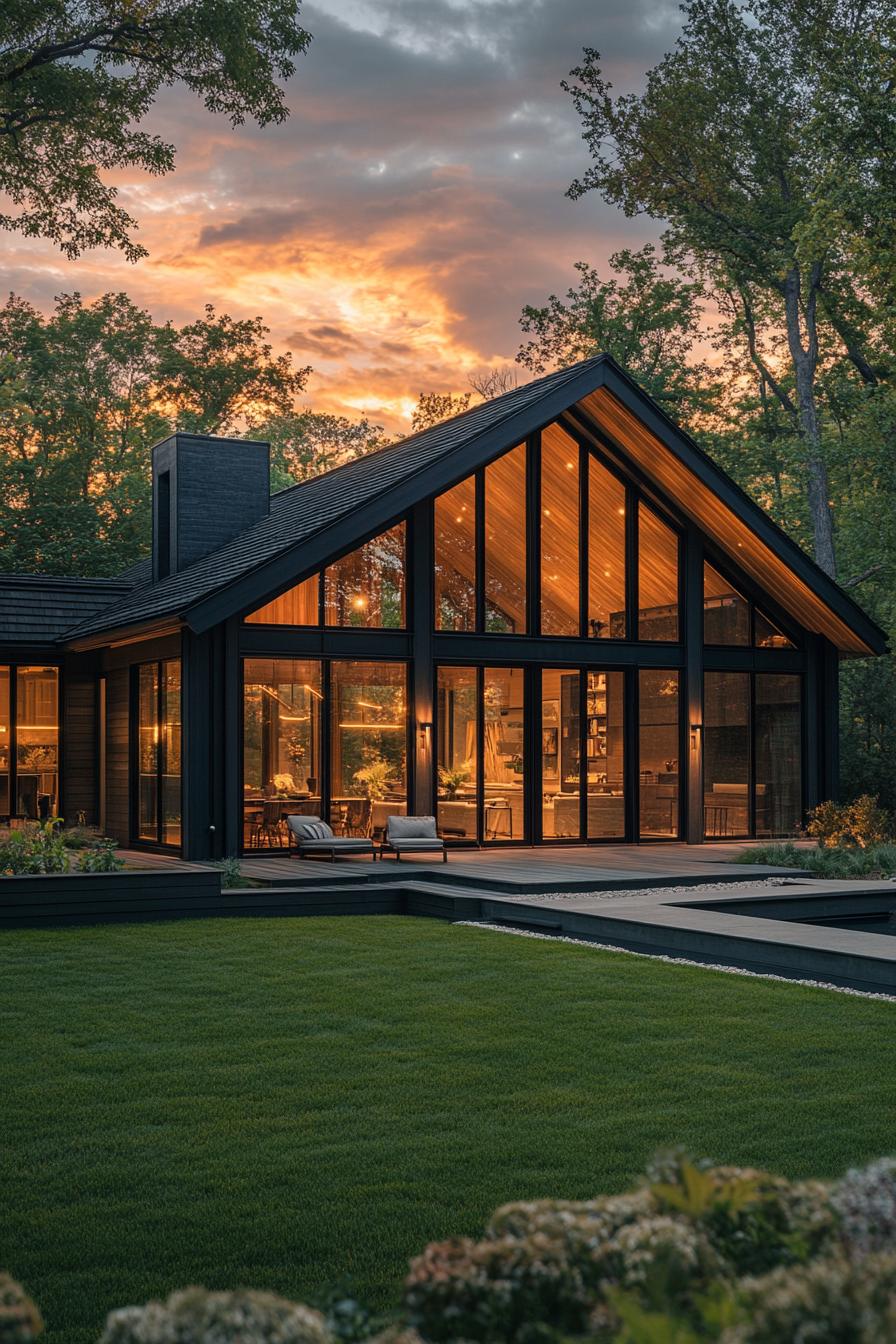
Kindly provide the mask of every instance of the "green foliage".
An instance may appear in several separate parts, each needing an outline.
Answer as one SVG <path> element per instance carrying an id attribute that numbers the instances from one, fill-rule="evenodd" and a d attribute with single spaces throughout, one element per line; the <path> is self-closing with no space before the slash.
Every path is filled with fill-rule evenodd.
<path id="1" fill-rule="evenodd" d="M 232 432 L 240 423 L 293 413 L 309 370 L 293 369 L 289 355 L 273 356 L 262 319 L 234 320 L 207 307 L 203 317 L 181 328 L 156 323 L 124 294 L 107 294 L 89 304 L 75 294 L 59 296 L 54 313 L 45 317 L 24 301 L 13 296 L 0 311 L 0 386 L 10 409 L 0 417 L 0 568 L 7 571 L 115 575 L 145 552 L 150 540 L 151 444 L 178 426 L 204 432 Z"/>
<path id="2" fill-rule="evenodd" d="M 817 839 L 821 848 L 840 847 L 865 849 L 888 844 L 896 840 L 896 822 L 891 814 L 880 806 L 878 798 L 865 793 L 846 805 L 828 800 L 821 803 L 810 813 L 807 829 L 808 834 Z"/>
<path id="3" fill-rule="evenodd" d="M 256 436 L 268 440 L 271 446 L 271 482 L 273 491 L 304 481 L 385 446 L 388 441 L 382 426 L 370 423 L 366 418 L 355 422 L 344 417 L 306 410 L 268 418 L 253 431 Z"/>
<path id="4" fill-rule="evenodd" d="M 107 873 L 119 871 L 125 866 L 124 861 L 116 852 L 116 842 L 107 840 L 98 845 L 82 850 L 78 865 L 79 871 L 87 873 Z"/>
<path id="5" fill-rule="evenodd" d="M 372 800 L 379 800 L 385 797 L 389 780 L 394 772 L 394 767 L 390 762 L 380 759 L 376 759 L 354 772 L 353 780 L 362 790 L 365 796 Z"/>
<path id="6" fill-rule="evenodd" d="M 0 1344 L 29 1344 L 43 1333 L 43 1324 L 39 1311 L 20 1285 L 7 1274 L 0 1270 Z"/>
<path id="7" fill-rule="evenodd" d="M 63 873 L 70 870 L 71 862 L 69 851 L 62 838 L 60 817 L 40 823 L 27 823 L 19 829 L 11 830 L 5 842 L 0 845 L 0 874 L 7 877 L 31 874 Z"/>
<path id="8" fill-rule="evenodd" d="M 896 1336 L 896 1254 L 891 1250 L 888 1254 L 872 1257 L 857 1263 L 840 1257 L 824 1259 L 790 1270 L 779 1269 L 743 1285 L 740 1295 L 741 1323 L 722 1336 L 723 1344 L 781 1344 L 785 1341 L 817 1340 L 822 1344 L 879 1344 Z"/>
<path id="9" fill-rule="evenodd" d="M 449 798 L 455 797 L 459 789 L 470 781 L 473 771 L 473 762 L 468 760 L 451 767 L 439 767 L 438 774 L 438 779 Z"/>
<path id="10" fill-rule="evenodd" d="M 793 843 L 760 845 L 738 854 L 734 861 L 743 864 L 759 864 L 804 870 L 816 876 L 835 880 L 867 878 L 880 878 L 896 875 L 896 844 L 872 846 L 863 849 L 839 847 L 798 849 Z"/>
<path id="11" fill-rule="evenodd" d="M 412 433 L 420 432 L 467 410 L 471 404 L 472 392 L 461 394 L 419 393 L 417 408 L 413 411 L 411 427 Z"/>
<path id="12" fill-rule="evenodd" d="M 221 871 L 221 886 L 225 889 L 229 889 L 243 887 L 246 883 L 241 872 L 240 861 L 237 856 L 230 856 L 223 859 L 214 865 Z"/>
<path id="13" fill-rule="evenodd" d="M 575 263 L 580 283 L 562 298 L 552 294 L 543 307 L 526 306 L 520 325 L 533 338 L 521 347 L 517 359 L 536 374 L 608 351 L 657 400 L 683 421 L 695 421 L 712 407 L 716 395 L 706 365 L 693 358 L 702 319 L 701 300 L 706 296 L 700 280 L 681 280 L 668 268 L 662 270 L 654 246 L 649 244 L 638 251 L 624 249 L 611 255 L 608 263 L 615 276 L 603 281 L 597 270 L 583 262 Z"/>
<path id="14" fill-rule="evenodd" d="M 288 114 L 282 83 L 296 71 L 293 57 L 307 48 L 311 37 L 299 24 L 299 0 L 161 0 L 149 5 L 134 5 L 125 0 L 7 0 L 0 14 L 0 186 L 15 209 L 0 216 L 0 226 L 55 241 L 69 258 L 93 246 L 118 246 L 132 262 L 146 252 L 131 236 L 136 223 L 117 201 L 117 190 L 109 181 L 110 172 L 136 167 L 157 176 L 174 168 L 175 148 L 139 126 L 161 90 L 178 82 L 196 95 L 210 112 L 226 116 L 234 126 L 251 117 L 260 125 L 283 122 Z"/>
<path id="15" fill-rule="evenodd" d="M 247 1290 L 232 1292 L 210 1292 L 200 1287 L 192 1287 L 171 1294 L 165 1302 L 153 1301 L 142 1307 L 128 1307 L 111 1313 L 98 1344 L 332 1344 L 332 1337 L 321 1314 L 303 1305 L 291 1302 L 270 1293 Z"/>

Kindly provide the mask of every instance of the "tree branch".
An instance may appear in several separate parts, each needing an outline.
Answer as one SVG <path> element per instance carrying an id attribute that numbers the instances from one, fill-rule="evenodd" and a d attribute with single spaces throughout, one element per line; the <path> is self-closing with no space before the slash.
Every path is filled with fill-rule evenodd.
<path id="1" fill-rule="evenodd" d="M 885 568 L 885 562 L 879 562 L 870 566 L 859 574 L 841 583 L 840 587 L 844 589 L 850 589 L 856 587 L 872 576 Z"/>

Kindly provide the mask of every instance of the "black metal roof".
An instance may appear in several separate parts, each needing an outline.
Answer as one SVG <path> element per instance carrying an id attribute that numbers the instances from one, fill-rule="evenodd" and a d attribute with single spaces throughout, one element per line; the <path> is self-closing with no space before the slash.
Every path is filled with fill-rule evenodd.
<path id="1" fill-rule="evenodd" d="M 36 575 L 0 575 L 0 642 L 33 646 L 51 646 L 71 628 L 104 608 L 121 601 L 130 589 L 128 580 L 40 576 Z"/>
<path id="2" fill-rule="evenodd" d="M 883 652 L 887 644 L 882 630 L 677 426 L 673 423 L 608 355 L 600 355 L 514 389 L 438 425 L 271 497 L 271 513 L 221 548 L 159 583 L 152 584 L 150 560 L 139 561 L 116 581 L 34 580 L 51 590 L 57 582 L 101 585 L 63 626 L 64 615 L 48 613 L 62 643 L 91 643 L 108 632 L 130 630 L 179 619 L 197 632 L 258 605 L 403 516 L 416 503 L 443 490 L 566 411 L 602 386 L 610 390 L 753 534 L 796 574 L 870 651 Z"/>
<path id="3" fill-rule="evenodd" d="M 359 512 L 398 483 L 427 470 L 441 460 L 528 411 L 537 410 L 551 394 L 573 382 L 579 383 L 607 357 L 598 356 L 510 391 L 431 428 L 348 463 L 312 480 L 287 488 L 272 497 L 270 514 L 220 549 L 155 585 L 139 588 L 114 607 L 101 612 L 68 632 L 72 640 L 102 631 L 184 614 L 190 607 L 330 525 Z"/>

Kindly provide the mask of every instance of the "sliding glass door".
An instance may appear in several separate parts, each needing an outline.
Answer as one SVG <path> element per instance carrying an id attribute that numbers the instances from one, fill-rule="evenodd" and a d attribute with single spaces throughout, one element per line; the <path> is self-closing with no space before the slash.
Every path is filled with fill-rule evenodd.
<path id="1" fill-rule="evenodd" d="M 541 833 L 544 840 L 576 840 L 624 839 L 625 833 L 624 778 L 624 672 L 589 669 L 541 670 Z"/>
<path id="2" fill-rule="evenodd" d="M 520 667 L 466 667 L 440 666 L 437 671 L 436 780 L 436 816 L 441 833 L 448 839 L 489 844 L 525 841 L 528 837 L 527 820 L 526 716 L 525 671 Z"/>
<path id="3" fill-rule="evenodd" d="M 802 744 L 801 677 L 795 674 L 706 671 L 704 679 L 704 832 L 706 839 L 748 837 L 785 837 L 795 834 L 802 820 Z"/>

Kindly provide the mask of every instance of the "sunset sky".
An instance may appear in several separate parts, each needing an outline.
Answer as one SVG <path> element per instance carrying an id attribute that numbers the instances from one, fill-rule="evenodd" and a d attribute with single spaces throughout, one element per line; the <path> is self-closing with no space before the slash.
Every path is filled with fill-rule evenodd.
<path id="1" fill-rule="evenodd" d="M 666 0 L 332 0 L 303 6 L 302 21 L 315 38 L 288 90 L 292 116 L 282 127 L 236 129 L 208 115 L 181 89 L 163 91 L 149 127 L 177 144 L 178 171 L 160 180 L 137 174 L 121 181 L 121 200 L 137 220 L 150 256 L 133 267 L 114 252 L 97 250 L 70 264 L 49 244 L 4 236 L 0 283 L 47 309 L 58 292 L 77 289 L 87 298 L 122 288 L 160 320 L 187 321 L 208 301 L 236 316 L 263 315 L 278 346 L 314 368 L 306 399 L 314 409 L 368 415 L 396 431 L 406 426 L 419 391 L 464 391 L 469 373 L 512 360 L 520 344 L 520 309 L 569 287 L 575 259 L 600 264 L 620 244 L 639 245 L 657 232 L 647 221 L 629 221 L 591 196 L 574 204 L 563 193 L 588 160 L 574 108 L 559 86 L 587 44 L 599 47 L 618 92 L 633 88 L 678 35 L 680 11 Z"/>

